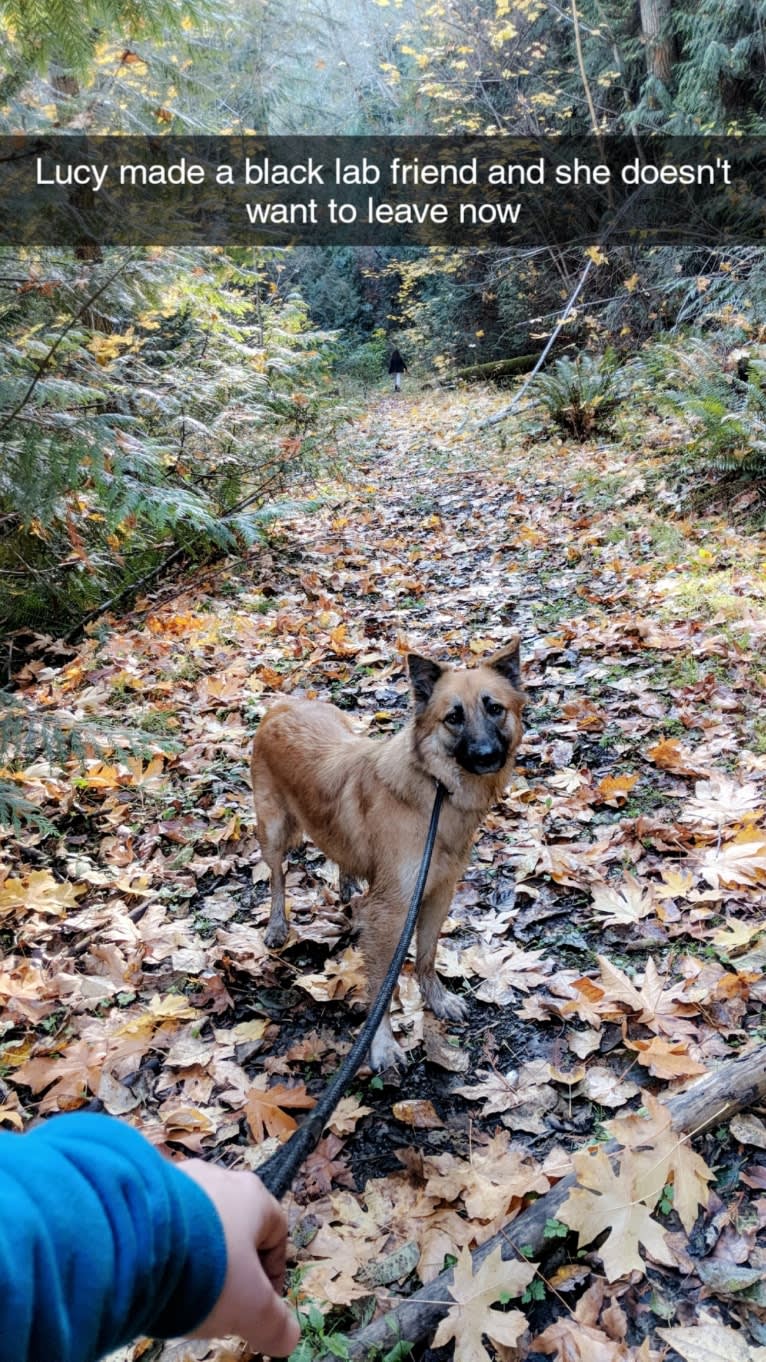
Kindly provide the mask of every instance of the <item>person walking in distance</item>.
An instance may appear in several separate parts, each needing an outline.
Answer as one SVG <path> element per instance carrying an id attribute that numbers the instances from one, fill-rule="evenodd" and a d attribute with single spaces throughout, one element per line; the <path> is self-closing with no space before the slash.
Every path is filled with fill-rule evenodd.
<path id="1" fill-rule="evenodd" d="M 388 369 L 389 375 L 393 375 L 394 383 L 394 391 L 398 393 L 401 389 L 401 381 L 402 373 L 407 370 L 407 366 L 398 348 L 395 348 L 391 356 Z"/>

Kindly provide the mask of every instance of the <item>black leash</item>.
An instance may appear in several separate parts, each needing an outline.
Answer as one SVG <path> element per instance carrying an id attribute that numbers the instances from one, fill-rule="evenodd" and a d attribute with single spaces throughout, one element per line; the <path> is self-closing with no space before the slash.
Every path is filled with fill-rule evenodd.
<path id="1" fill-rule="evenodd" d="M 364 1060 L 376 1030 L 388 1006 L 413 936 L 430 866 L 442 804 L 446 793 L 445 787 L 437 782 L 435 798 L 417 881 L 399 942 L 376 999 L 351 1049 L 310 1115 L 283 1146 L 254 1171 L 275 1197 L 280 1198 L 288 1191 L 299 1168 L 318 1143 L 332 1113 Z"/>

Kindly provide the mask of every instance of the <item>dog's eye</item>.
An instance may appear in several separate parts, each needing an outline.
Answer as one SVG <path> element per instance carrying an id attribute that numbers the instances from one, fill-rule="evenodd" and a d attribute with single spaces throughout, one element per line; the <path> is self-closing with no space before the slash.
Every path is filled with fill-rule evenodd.
<path id="1" fill-rule="evenodd" d="M 464 720 L 464 711 L 462 705 L 455 705 L 444 718 L 445 723 L 452 726 L 460 726 Z"/>
<path id="2" fill-rule="evenodd" d="M 489 700 L 485 704 L 486 712 L 491 717 L 496 718 L 502 716 L 505 711 L 504 706 L 498 702 Z"/>

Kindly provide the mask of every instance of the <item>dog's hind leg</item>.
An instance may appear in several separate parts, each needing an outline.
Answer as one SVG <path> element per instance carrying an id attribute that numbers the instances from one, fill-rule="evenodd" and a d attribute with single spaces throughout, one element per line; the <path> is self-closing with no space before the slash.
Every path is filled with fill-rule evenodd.
<path id="1" fill-rule="evenodd" d="M 271 910 L 268 924 L 264 939 L 266 945 L 270 948 L 278 948 L 285 944 L 289 930 L 285 909 L 285 879 L 282 852 L 277 852 L 271 855 L 264 851 L 263 855 L 271 873 Z"/>
<path id="2" fill-rule="evenodd" d="M 463 999 L 444 986 L 435 971 L 435 957 L 440 932 L 452 900 L 454 886 L 451 882 L 446 885 L 440 885 L 426 895 L 418 919 L 416 954 L 416 969 L 418 981 L 425 1006 L 439 1019 L 458 1021 L 466 1016 L 467 1006 Z"/>
<path id="3" fill-rule="evenodd" d="M 262 804 L 257 804 L 258 833 L 262 856 L 270 871 L 271 908 L 269 921 L 264 940 L 268 948 L 278 948 L 285 944 L 289 930 L 285 909 L 285 887 L 284 860 L 288 850 L 297 840 L 297 829 L 286 810 L 270 802 L 268 809 Z"/>

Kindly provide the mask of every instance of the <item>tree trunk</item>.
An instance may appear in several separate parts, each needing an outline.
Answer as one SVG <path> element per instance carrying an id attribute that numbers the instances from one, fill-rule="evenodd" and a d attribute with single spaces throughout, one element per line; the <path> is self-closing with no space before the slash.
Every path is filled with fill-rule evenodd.
<path id="1" fill-rule="evenodd" d="M 723 1064 L 717 1071 L 702 1078 L 686 1091 L 670 1098 L 666 1103 L 675 1129 L 695 1134 L 713 1125 L 724 1124 L 739 1111 L 761 1100 L 766 1094 L 766 1045 L 761 1045 L 742 1056 Z M 443 1273 L 386 1314 L 350 1337 L 350 1356 L 353 1362 L 385 1353 L 400 1339 L 415 1344 L 430 1335 L 454 1301 L 449 1292 L 452 1270 Z M 518 1249 L 523 1246 L 525 1257 L 540 1257 L 546 1246 L 544 1232 L 547 1219 L 554 1218 L 577 1181 L 571 1173 L 471 1254 L 474 1270 L 499 1246 L 504 1260 L 518 1258 Z M 615 1141 L 605 1148 L 617 1149 Z"/>
<path id="2" fill-rule="evenodd" d="M 665 86 L 670 87 L 672 80 L 674 53 L 673 37 L 670 32 L 671 0 L 639 0 L 641 25 L 646 54 L 647 72 L 662 82 Z"/>

